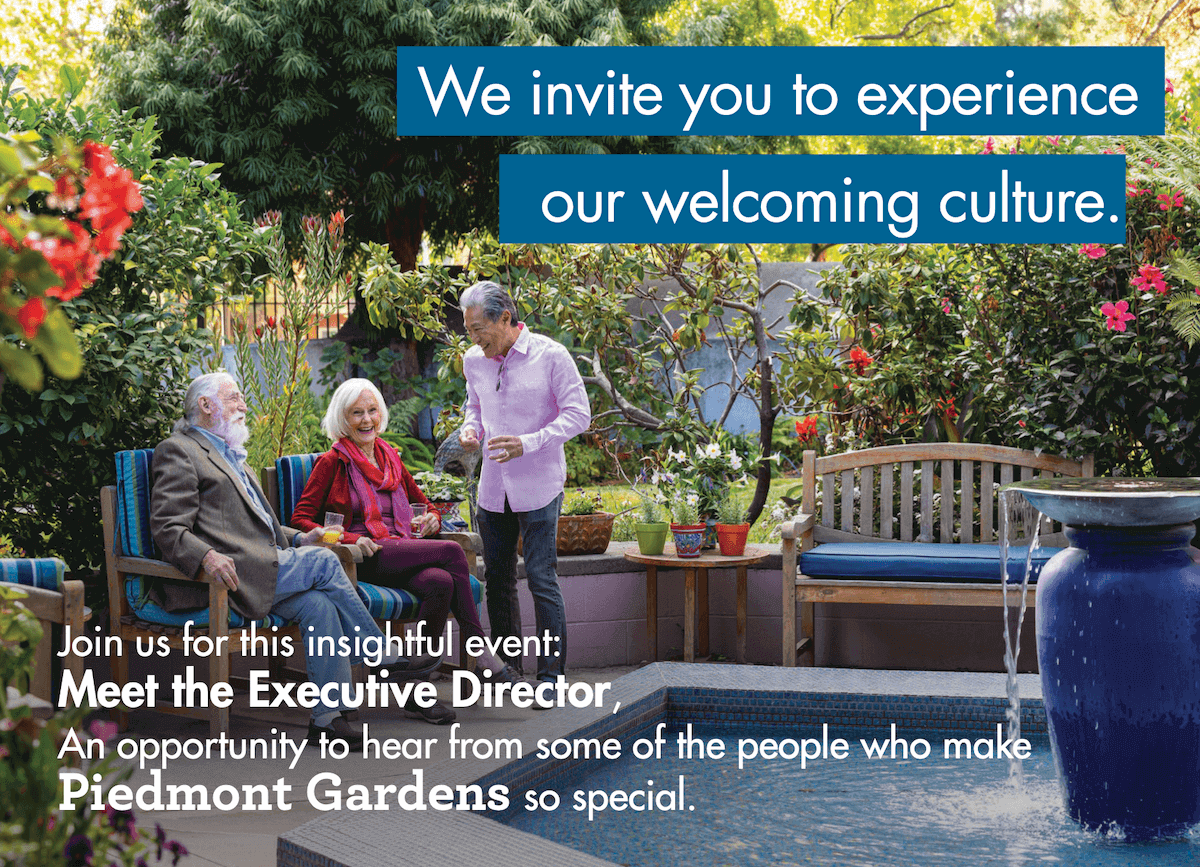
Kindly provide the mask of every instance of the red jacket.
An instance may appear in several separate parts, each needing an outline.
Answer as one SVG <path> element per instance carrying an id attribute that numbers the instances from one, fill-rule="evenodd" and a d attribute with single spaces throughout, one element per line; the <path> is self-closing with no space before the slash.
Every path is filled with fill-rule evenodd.
<path id="1" fill-rule="evenodd" d="M 342 514 L 345 528 L 361 522 L 365 516 L 352 514 L 352 509 L 347 466 L 349 460 L 338 452 L 331 449 L 318 458 L 308 479 L 300 499 L 296 505 L 288 525 L 303 532 L 324 525 L 315 519 L 324 518 L 325 511 L 335 511 Z M 410 502 L 426 503 L 430 502 L 419 488 L 412 475 L 397 454 L 402 470 L 401 482 Z M 343 533 L 342 543 L 354 544 L 361 535 L 345 529 Z M 393 449 L 391 445 L 382 440 L 377 440 L 384 448 Z"/>

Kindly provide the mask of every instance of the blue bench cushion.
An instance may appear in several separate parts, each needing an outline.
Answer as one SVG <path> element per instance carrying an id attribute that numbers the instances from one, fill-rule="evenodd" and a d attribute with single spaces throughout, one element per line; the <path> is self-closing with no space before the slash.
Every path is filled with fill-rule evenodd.
<path id="1" fill-rule="evenodd" d="M 57 558 L 13 558 L 11 559 L 0 559 L 0 581 L 54 591 L 61 591 L 65 566 L 63 561 Z"/>
<path id="2" fill-rule="evenodd" d="M 405 590 L 384 587 L 360 581 L 357 586 L 359 596 L 373 617 L 384 620 L 410 620 L 416 618 L 419 608 L 419 599 L 413 594 Z M 472 575 L 471 580 L 472 594 L 477 607 L 482 603 L 482 584 Z"/>
<path id="3" fill-rule="evenodd" d="M 320 453 L 288 455 L 276 459 L 277 482 L 280 520 L 283 524 L 290 525 L 291 517 L 295 507 L 302 494 L 308 478 Z"/>
<path id="4" fill-rule="evenodd" d="M 888 580 L 905 580 L 979 582 L 1000 582 L 999 544 L 911 543 L 884 543 L 831 543 L 819 544 L 800 556 L 800 572 L 809 577 L 869 578 Z M 1009 583 L 1020 583 L 1023 577 L 1027 550 L 1026 546 L 1009 546 L 1007 567 Z M 1034 551 L 1030 579 L 1034 581 L 1047 561 L 1064 548 L 1040 547 Z"/>
<path id="5" fill-rule="evenodd" d="M 126 593 L 132 612 L 142 620 L 157 624 L 181 627 L 190 622 L 197 628 L 209 626 L 209 612 L 208 608 L 168 612 L 149 599 L 146 592 L 145 581 L 152 580 L 141 576 L 127 576 L 125 585 Z M 288 620 L 273 614 L 269 614 L 254 623 L 258 628 L 281 627 L 287 625 Z M 229 619 L 229 627 L 240 628 L 248 625 L 250 621 L 231 609 Z"/>
<path id="6" fill-rule="evenodd" d="M 116 531 L 121 552 L 128 556 L 161 559 L 161 555 L 152 538 L 149 523 L 152 449 L 142 449 L 116 452 L 116 490 L 117 524 Z"/>

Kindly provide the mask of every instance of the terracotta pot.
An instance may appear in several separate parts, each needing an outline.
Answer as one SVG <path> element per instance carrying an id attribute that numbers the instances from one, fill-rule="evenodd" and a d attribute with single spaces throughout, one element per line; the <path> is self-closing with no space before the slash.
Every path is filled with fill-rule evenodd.
<path id="1" fill-rule="evenodd" d="M 681 558 L 695 558 L 701 555 L 705 529 L 705 524 L 698 524 L 692 525 L 671 523 L 671 529 L 675 542 L 676 555 Z"/>
<path id="2" fill-rule="evenodd" d="M 601 512 L 589 515 L 560 515 L 558 519 L 557 534 L 557 553 L 564 556 L 603 553 L 607 548 L 611 540 L 612 530 L 615 514 Z"/>
<path id="3" fill-rule="evenodd" d="M 656 522 L 652 523 L 639 523 L 634 526 L 640 553 L 647 555 L 662 555 L 670 526 L 665 522 Z"/>
<path id="4" fill-rule="evenodd" d="M 725 556 L 740 556 L 744 553 L 751 524 L 746 523 L 733 525 L 729 525 L 718 523 L 716 527 L 720 553 Z"/>

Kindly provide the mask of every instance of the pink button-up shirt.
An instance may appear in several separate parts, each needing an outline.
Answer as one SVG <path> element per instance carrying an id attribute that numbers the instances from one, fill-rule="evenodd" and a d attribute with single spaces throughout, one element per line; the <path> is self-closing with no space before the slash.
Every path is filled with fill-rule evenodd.
<path id="1" fill-rule="evenodd" d="M 562 491 L 567 477 L 563 443 L 587 429 L 592 418 L 584 383 L 566 347 L 545 336 L 536 334 L 522 327 L 515 342 L 503 359 L 485 357 L 477 345 L 467 350 L 463 364 L 467 387 L 464 429 L 473 428 L 479 437 L 484 454 L 478 497 L 479 507 L 492 512 L 503 512 L 506 498 L 512 511 L 529 512 L 546 506 Z M 498 436 L 519 436 L 524 454 L 503 464 L 487 459 L 487 439 Z"/>

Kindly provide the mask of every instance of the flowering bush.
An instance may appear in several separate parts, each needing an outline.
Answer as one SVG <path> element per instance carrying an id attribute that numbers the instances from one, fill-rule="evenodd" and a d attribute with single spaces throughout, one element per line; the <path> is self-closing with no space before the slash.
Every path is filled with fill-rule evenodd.
<path id="1" fill-rule="evenodd" d="M 0 135 L 0 322 L 0 333 L 18 338 L 0 343 L 0 371 L 31 391 L 41 390 L 44 376 L 34 351 L 57 377 L 78 377 L 83 363 L 67 319 L 57 308 L 60 303 L 75 299 L 96 279 L 101 262 L 116 253 L 122 235 L 131 224 L 130 214 L 143 206 L 138 186 L 129 171 L 117 165 L 108 146 L 86 140 L 80 149 L 65 141 L 44 155 L 36 133 L 28 132 L 16 135 Z"/>
<path id="2" fill-rule="evenodd" d="M 42 632 L 38 619 L 19 603 L 24 594 L 11 586 L 0 586 L 0 758 L 0 790 L 6 794 L 0 809 L 0 848 L 6 863 L 30 867 L 81 867 L 85 865 L 148 867 L 151 851 L 160 863 L 168 856 L 173 866 L 188 852 L 180 842 L 168 840 L 159 826 L 153 839 L 138 827 L 132 810 L 93 809 L 89 799 L 78 802 L 74 810 L 59 810 L 64 794 L 59 777 L 59 752 L 69 757 L 82 752 L 82 746 L 72 748 L 68 738 L 78 743 L 87 738 L 82 732 L 86 709 L 72 707 L 60 710 L 48 719 L 36 719 L 28 705 L 9 701 L 8 688 L 13 685 L 19 692 L 31 675 L 34 653 Z M 108 752 L 104 758 L 92 761 L 83 769 L 90 779 L 99 779 L 102 791 L 131 777 L 133 766 L 120 769 L 115 764 L 116 752 Z M 92 738 L 107 741 L 117 733 L 115 723 L 94 720 L 87 729 Z"/>
<path id="3" fill-rule="evenodd" d="M 733 448 L 718 437 L 703 445 L 697 445 L 691 457 L 685 452 L 668 448 L 661 470 L 652 481 L 656 484 L 667 484 L 680 487 L 696 494 L 699 513 L 708 516 L 715 514 L 718 504 L 734 480 L 745 475 L 744 467 L 748 464 Z M 751 461 L 752 465 L 757 463 L 756 459 Z"/>
<path id="4" fill-rule="evenodd" d="M 824 293 L 854 325 L 850 344 L 861 346 L 873 361 L 860 375 L 850 375 L 831 357 L 822 387 L 816 374 L 814 392 L 835 434 L 851 428 L 870 444 L 930 439 L 994 442 L 1079 456 L 1094 453 L 1099 473 L 1175 476 L 1200 474 L 1196 407 L 1200 399 L 1200 275 L 1194 261 L 1200 257 L 1200 145 L 1194 132 L 1177 126 L 1167 138 L 1052 144 L 1040 139 L 1024 139 L 1014 147 L 1023 152 L 1124 148 L 1129 154 L 1125 244 L 1066 245 L 846 246 L 842 270 L 825 272 Z"/>

